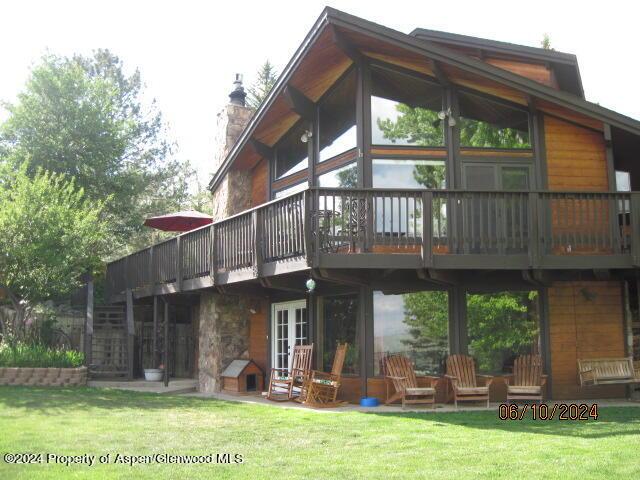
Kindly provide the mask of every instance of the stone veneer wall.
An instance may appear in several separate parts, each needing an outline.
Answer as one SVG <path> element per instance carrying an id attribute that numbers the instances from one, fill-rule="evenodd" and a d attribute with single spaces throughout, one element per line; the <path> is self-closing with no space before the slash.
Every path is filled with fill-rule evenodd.
<path id="1" fill-rule="evenodd" d="M 233 359 L 249 359 L 249 331 L 251 300 L 247 297 L 220 294 L 215 292 L 206 291 L 200 294 L 200 304 L 198 310 L 199 334 L 198 357 L 198 367 L 199 390 L 208 393 L 219 391 L 221 386 L 220 375 Z"/>

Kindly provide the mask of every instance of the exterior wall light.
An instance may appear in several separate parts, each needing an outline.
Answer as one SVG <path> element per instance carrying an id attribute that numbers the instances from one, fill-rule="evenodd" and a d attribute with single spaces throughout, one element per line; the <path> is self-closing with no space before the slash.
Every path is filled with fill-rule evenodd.
<path id="1" fill-rule="evenodd" d="M 306 283 L 305 284 L 308 292 L 311 293 L 315 290 L 316 286 L 316 283 L 314 279 L 310 278 L 306 281 Z"/>
<path id="2" fill-rule="evenodd" d="M 302 135 L 300 139 L 302 143 L 308 143 L 309 139 L 312 138 L 313 133 L 309 130 L 306 130 Z"/>

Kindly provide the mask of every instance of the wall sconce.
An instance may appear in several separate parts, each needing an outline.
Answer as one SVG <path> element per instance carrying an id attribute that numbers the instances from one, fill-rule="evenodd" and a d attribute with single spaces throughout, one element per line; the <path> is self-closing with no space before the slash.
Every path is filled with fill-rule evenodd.
<path id="1" fill-rule="evenodd" d="M 438 115 L 438 119 L 441 121 L 448 117 L 448 124 L 450 127 L 454 127 L 457 123 L 451 112 L 451 108 L 448 108 L 445 112 L 445 110 L 439 112 Z"/>
<path id="2" fill-rule="evenodd" d="M 300 139 L 302 143 L 308 143 L 309 139 L 312 138 L 313 133 L 309 130 L 304 130 L 306 131 L 302 134 Z"/>
<path id="3" fill-rule="evenodd" d="M 307 289 L 308 293 L 312 293 L 315 289 L 316 287 L 316 283 L 314 279 L 313 278 L 309 278 L 306 282 L 305 285 Z"/>

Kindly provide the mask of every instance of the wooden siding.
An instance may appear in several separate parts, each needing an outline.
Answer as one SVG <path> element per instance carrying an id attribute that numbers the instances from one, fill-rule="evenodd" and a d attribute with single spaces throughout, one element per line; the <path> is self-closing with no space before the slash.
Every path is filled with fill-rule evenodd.
<path id="1" fill-rule="evenodd" d="M 269 305 L 267 301 L 261 301 L 255 314 L 250 314 L 249 333 L 249 356 L 263 371 L 267 376 L 268 354 L 268 342 L 267 321 Z"/>
<path id="2" fill-rule="evenodd" d="M 549 326 L 551 359 L 552 391 L 554 399 L 625 397 L 625 386 L 601 386 L 580 388 L 577 372 L 577 359 L 616 357 L 622 357 L 625 353 L 623 337 L 623 304 L 621 283 L 614 281 L 606 282 L 559 282 L 549 289 Z"/>
<path id="3" fill-rule="evenodd" d="M 527 62 L 509 59 L 503 59 L 490 57 L 484 59 L 485 62 L 516 74 L 530 79 L 553 88 L 558 89 L 558 86 L 551 69 L 543 64 L 532 62 Z"/>
<path id="4" fill-rule="evenodd" d="M 608 191 L 608 182 L 606 154 L 604 136 L 600 133 L 545 114 L 544 121 L 548 182 L 549 190 L 567 190 Z"/>
<path id="5" fill-rule="evenodd" d="M 254 168 L 251 174 L 252 182 L 251 203 L 251 207 L 255 207 L 268 201 L 268 184 L 269 180 L 268 175 L 268 167 L 266 159 L 262 159 Z"/>

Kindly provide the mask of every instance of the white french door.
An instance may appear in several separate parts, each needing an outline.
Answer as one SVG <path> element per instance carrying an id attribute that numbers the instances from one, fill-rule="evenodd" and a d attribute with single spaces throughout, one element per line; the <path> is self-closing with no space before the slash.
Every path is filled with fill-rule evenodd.
<path id="1" fill-rule="evenodd" d="M 272 304 L 272 363 L 273 367 L 281 369 L 288 369 L 291 364 L 294 345 L 305 345 L 309 343 L 309 331 L 306 304 L 305 300 L 300 301 L 286 302 Z"/>

